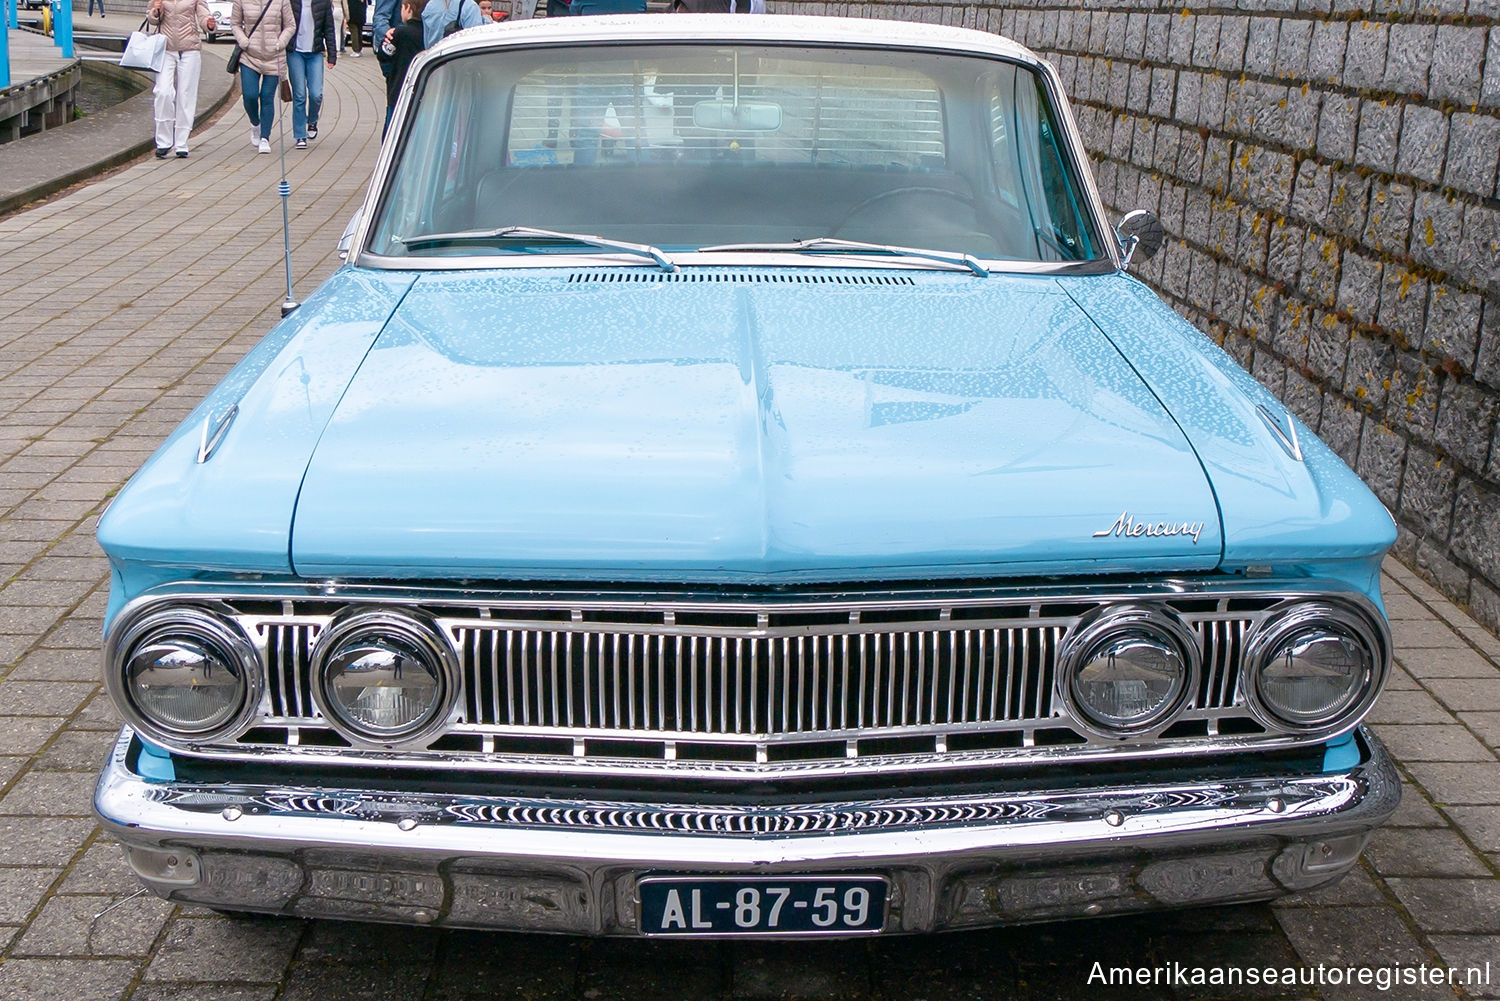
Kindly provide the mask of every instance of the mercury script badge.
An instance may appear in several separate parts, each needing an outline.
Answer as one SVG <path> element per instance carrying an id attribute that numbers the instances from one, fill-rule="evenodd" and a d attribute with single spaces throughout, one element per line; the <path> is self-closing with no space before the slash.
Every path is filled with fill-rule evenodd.
<path id="1" fill-rule="evenodd" d="M 1131 537 L 1190 536 L 1195 546 L 1204 527 L 1204 522 L 1188 523 L 1154 522 L 1136 521 L 1129 511 L 1124 511 L 1108 529 L 1092 533 L 1094 538 L 1114 536 Z"/>

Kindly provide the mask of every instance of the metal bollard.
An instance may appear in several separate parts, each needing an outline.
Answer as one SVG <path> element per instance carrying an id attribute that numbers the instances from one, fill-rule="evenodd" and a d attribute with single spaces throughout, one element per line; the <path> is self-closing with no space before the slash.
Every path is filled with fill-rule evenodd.
<path id="1" fill-rule="evenodd" d="M 50 6 L 52 15 L 54 42 L 60 48 L 62 56 L 69 59 L 74 58 L 73 15 L 71 0 L 51 0 Z"/>

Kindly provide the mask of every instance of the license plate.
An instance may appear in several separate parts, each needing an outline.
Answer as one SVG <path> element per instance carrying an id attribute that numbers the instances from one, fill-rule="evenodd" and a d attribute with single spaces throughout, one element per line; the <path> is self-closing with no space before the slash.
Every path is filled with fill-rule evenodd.
<path id="1" fill-rule="evenodd" d="M 639 882 L 640 928 L 646 935 L 717 936 L 750 935 L 812 935 L 874 933 L 884 928 L 888 891 L 887 879 L 877 876 L 798 877 L 646 877 Z"/>

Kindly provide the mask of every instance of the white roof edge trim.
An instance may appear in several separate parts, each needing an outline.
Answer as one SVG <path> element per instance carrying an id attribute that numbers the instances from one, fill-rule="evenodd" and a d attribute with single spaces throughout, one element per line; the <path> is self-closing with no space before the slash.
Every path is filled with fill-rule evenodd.
<path id="1" fill-rule="evenodd" d="M 451 54 L 536 45 L 614 43 L 695 42 L 868 45 L 902 49 L 921 48 L 997 56 L 1036 65 L 1043 63 L 1037 54 L 1009 38 L 977 30 L 909 21 L 805 15 L 695 14 L 650 13 L 559 18 L 555 25 L 547 18 L 509 21 L 460 31 L 420 54 L 423 60 Z"/>

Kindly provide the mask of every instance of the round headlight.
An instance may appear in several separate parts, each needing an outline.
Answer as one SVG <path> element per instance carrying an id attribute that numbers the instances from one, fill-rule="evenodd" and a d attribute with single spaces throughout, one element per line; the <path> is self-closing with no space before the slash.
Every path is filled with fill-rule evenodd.
<path id="1" fill-rule="evenodd" d="M 452 653 L 433 627 L 404 614 L 380 611 L 356 613 L 332 625 L 319 639 L 313 653 L 314 697 L 322 714 L 347 737 L 360 742 L 387 745 L 419 741 L 445 723 L 458 688 Z"/>
<path id="2" fill-rule="evenodd" d="M 1279 725 L 1306 731 L 1340 726 L 1358 714 L 1372 701 L 1384 669 L 1376 629 L 1363 617 L 1339 605 L 1302 605 L 1268 621 L 1251 643 L 1253 676 L 1248 687 L 1253 703 Z"/>
<path id="3" fill-rule="evenodd" d="M 1108 736 L 1134 735 L 1160 727 L 1187 703 L 1187 696 L 1195 688 L 1199 667 L 1198 647 L 1191 631 L 1175 617 L 1151 608 L 1112 608 L 1083 624 L 1063 651 L 1063 690 L 1080 723 Z"/>
<path id="4" fill-rule="evenodd" d="M 111 648 L 119 651 L 118 673 L 111 671 L 111 685 L 131 724 L 157 739 L 203 741 L 223 738 L 239 727 L 255 706 L 259 690 L 260 671 L 258 659 L 246 636 L 231 622 L 207 610 L 194 606 L 155 611 L 130 624 Z"/>

